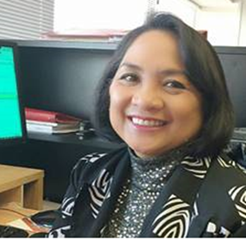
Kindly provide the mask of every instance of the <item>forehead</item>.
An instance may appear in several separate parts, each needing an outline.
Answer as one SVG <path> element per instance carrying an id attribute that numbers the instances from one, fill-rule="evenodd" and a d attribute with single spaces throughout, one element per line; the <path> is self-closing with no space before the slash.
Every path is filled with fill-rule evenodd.
<path id="1" fill-rule="evenodd" d="M 139 62 L 145 62 L 149 64 L 157 65 L 170 64 L 174 67 L 176 66 L 183 68 L 182 58 L 180 53 L 178 41 L 172 33 L 168 31 L 160 30 L 149 30 L 139 35 L 132 43 L 126 51 L 124 56 L 122 62 L 128 61 Z"/>

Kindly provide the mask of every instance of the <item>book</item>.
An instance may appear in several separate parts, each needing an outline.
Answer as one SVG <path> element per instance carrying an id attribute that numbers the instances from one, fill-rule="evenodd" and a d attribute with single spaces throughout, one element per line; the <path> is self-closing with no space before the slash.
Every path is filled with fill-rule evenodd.
<path id="1" fill-rule="evenodd" d="M 48 133 L 53 134 L 70 133 L 79 131 L 81 128 L 80 124 L 74 124 L 56 123 L 49 123 L 51 124 L 45 123 L 44 124 L 38 123 L 33 123 L 29 121 L 27 122 L 26 123 L 27 131 L 30 132 Z"/>
<path id="2" fill-rule="evenodd" d="M 81 123 L 79 122 L 72 122 L 66 123 L 52 122 L 38 121 L 32 120 L 28 120 L 27 118 L 26 123 L 29 124 L 34 125 L 51 126 L 59 129 L 60 128 L 64 128 L 62 129 L 69 127 L 67 128 L 72 127 L 76 127 Z M 82 123 L 81 126 L 82 127 L 83 127 Z"/>
<path id="3" fill-rule="evenodd" d="M 27 120 L 40 121 L 47 122 L 66 123 L 75 123 L 75 122 L 79 123 L 81 120 L 77 118 L 63 113 L 52 111 L 43 110 L 31 108 L 25 108 L 25 116 Z"/>

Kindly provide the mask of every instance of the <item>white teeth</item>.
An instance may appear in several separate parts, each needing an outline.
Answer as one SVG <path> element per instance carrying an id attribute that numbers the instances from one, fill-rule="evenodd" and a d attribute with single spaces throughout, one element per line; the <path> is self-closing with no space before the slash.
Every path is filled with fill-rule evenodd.
<path id="1" fill-rule="evenodd" d="M 152 127 L 160 126 L 164 125 L 164 122 L 163 121 L 151 120 L 145 120 L 133 117 L 132 120 L 133 123 L 137 125 L 148 126 L 154 126 Z"/>

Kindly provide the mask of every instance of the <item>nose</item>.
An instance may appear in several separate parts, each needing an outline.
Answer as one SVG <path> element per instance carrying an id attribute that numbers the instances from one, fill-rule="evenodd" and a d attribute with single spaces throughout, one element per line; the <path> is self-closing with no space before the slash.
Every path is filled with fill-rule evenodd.
<path id="1" fill-rule="evenodd" d="M 157 88 L 149 86 L 145 86 L 138 89 L 136 89 L 132 98 L 132 104 L 136 106 L 137 106 L 143 110 L 148 111 L 157 111 L 161 109 L 165 106 L 164 100 L 159 88 Z"/>

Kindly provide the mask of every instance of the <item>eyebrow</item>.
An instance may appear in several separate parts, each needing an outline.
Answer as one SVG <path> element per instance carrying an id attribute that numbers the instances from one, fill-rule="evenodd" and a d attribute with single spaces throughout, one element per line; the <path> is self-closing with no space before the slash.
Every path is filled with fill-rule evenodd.
<path id="1" fill-rule="evenodd" d="M 187 76 L 188 75 L 186 70 L 174 69 L 170 68 L 172 69 L 169 69 L 161 70 L 159 73 L 166 76 L 174 75 L 179 74 Z M 142 71 L 142 68 L 139 66 L 135 64 L 126 62 L 124 63 L 122 63 L 119 67 L 119 68 L 123 67 L 127 67 L 138 70 L 138 71 Z"/>
<path id="2" fill-rule="evenodd" d="M 123 67 L 127 67 L 135 69 L 140 71 L 143 69 L 137 65 L 132 63 L 125 62 L 123 63 L 119 66 L 119 68 Z"/>
<path id="3" fill-rule="evenodd" d="M 188 76 L 187 72 L 186 70 L 172 69 L 168 69 L 160 71 L 160 73 L 166 76 L 175 75 L 183 75 Z"/>

